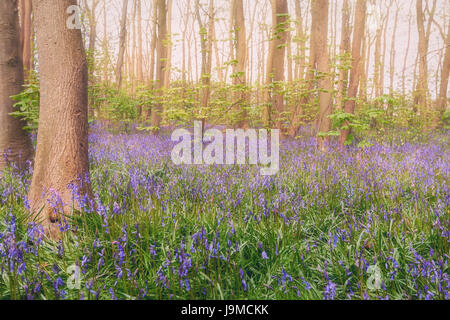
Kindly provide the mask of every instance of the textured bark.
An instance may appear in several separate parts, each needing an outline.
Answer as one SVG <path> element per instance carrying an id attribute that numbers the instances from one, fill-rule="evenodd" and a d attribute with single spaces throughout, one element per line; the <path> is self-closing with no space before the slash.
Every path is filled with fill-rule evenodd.
<path id="1" fill-rule="evenodd" d="M 20 93 L 24 81 L 21 46 L 20 45 L 20 35 L 19 20 L 16 0 L 2 0 L 0 3 L 0 59 L 0 105 L 0 173 L 9 162 L 16 162 L 19 166 L 23 166 L 26 160 L 31 159 L 32 151 L 31 143 L 29 137 L 22 129 L 25 123 L 9 115 L 13 110 L 13 103 L 11 96 Z M 4 156 L 5 152 L 8 154 L 7 161 Z"/>
<path id="2" fill-rule="evenodd" d="M 233 79 L 233 85 L 246 86 L 246 69 L 248 57 L 247 56 L 247 51 L 246 30 L 244 13 L 243 0 L 232 0 L 232 16 L 235 44 L 236 58 L 237 62 L 234 66 L 235 77 Z M 246 105 L 248 98 L 245 88 L 240 88 L 240 91 L 235 92 L 234 102 L 232 102 L 237 104 L 238 120 L 237 127 L 244 128 L 248 127 L 248 121 L 246 111 L 241 107 Z"/>
<path id="3" fill-rule="evenodd" d="M 352 68 L 350 74 L 350 81 L 347 95 L 348 99 L 345 103 L 344 108 L 344 112 L 353 114 L 355 107 L 355 98 L 358 90 L 361 66 L 361 49 L 365 27 L 366 13 L 366 0 L 357 0 L 355 11 L 355 21 L 353 37 L 352 44 L 352 59 L 353 57 Z M 341 134 L 339 140 L 341 146 L 344 146 L 351 129 L 341 130 Z"/>
<path id="4" fill-rule="evenodd" d="M 161 91 L 166 83 L 165 77 L 166 73 L 165 72 L 167 65 L 167 56 L 168 52 L 167 41 L 167 11 L 166 4 L 165 0 L 157 0 L 157 7 L 158 17 L 157 21 L 158 31 L 157 45 L 156 52 L 157 50 L 156 71 L 156 82 L 154 88 L 159 96 L 163 93 Z M 162 105 L 160 104 L 154 104 L 151 115 L 151 125 L 155 134 L 159 133 L 161 121 Z"/>
<path id="5" fill-rule="evenodd" d="M 300 126 L 301 108 L 306 104 L 310 103 L 311 94 L 314 89 L 315 84 L 314 81 L 315 74 L 317 67 L 318 57 L 321 53 L 318 49 L 317 44 L 319 43 L 315 40 L 319 38 L 320 24 L 321 22 L 317 19 L 318 11 L 316 10 L 317 4 L 313 4 L 311 8 L 311 14 L 312 18 L 311 25 L 309 52 L 309 61 L 304 80 L 306 84 L 306 93 L 302 95 L 298 105 L 296 107 L 291 124 L 288 131 L 289 136 L 295 137 Z"/>
<path id="6" fill-rule="evenodd" d="M 32 35 L 32 5 L 31 0 L 20 0 L 21 30 L 21 45 L 23 61 L 23 65 L 28 77 L 30 71 L 32 67 L 31 58 L 32 51 L 31 47 Z"/>
<path id="7" fill-rule="evenodd" d="M 329 54 L 327 46 L 328 24 L 328 11 L 329 4 L 328 0 L 314 0 L 312 7 L 312 18 L 317 21 L 316 27 L 317 29 L 317 37 L 315 38 L 316 46 L 317 61 L 319 100 L 319 115 L 316 128 L 318 133 L 327 133 L 331 128 L 331 121 L 329 116 L 332 112 L 332 89 L 331 76 L 329 75 L 330 69 Z M 328 137 L 319 137 L 318 141 L 320 150 L 325 150 L 325 145 L 328 140 Z"/>
<path id="8" fill-rule="evenodd" d="M 417 112 L 418 107 L 422 107 L 427 108 L 428 80 L 428 50 L 430 33 L 431 29 L 431 25 L 433 20 L 436 7 L 436 0 L 433 0 L 433 6 L 429 14 L 427 27 L 425 30 L 425 20 L 423 7 L 422 0 L 416 0 L 416 6 L 417 24 L 419 39 L 418 48 L 419 46 L 419 74 L 417 79 L 417 83 L 415 97 L 415 109 Z"/>
<path id="9" fill-rule="evenodd" d="M 266 126 L 270 126 L 274 125 L 277 129 L 282 130 L 282 116 L 284 109 L 284 102 L 283 95 L 280 91 L 280 86 L 277 84 L 284 81 L 286 48 L 289 18 L 288 15 L 288 7 L 287 0 L 271 0 L 272 10 L 272 32 L 267 63 L 266 74 L 266 83 L 268 86 L 272 84 L 273 89 L 267 90 L 266 97 L 266 102 L 272 106 L 266 108 L 265 117 L 265 122 Z M 275 122 L 272 118 L 274 112 L 276 115 Z"/>
<path id="10" fill-rule="evenodd" d="M 72 197 L 68 185 L 72 183 L 78 186 L 81 194 L 90 194 L 89 184 L 84 180 L 89 174 L 88 151 L 88 88 L 88 74 L 87 63 L 80 30 L 66 28 L 67 15 L 66 10 L 70 5 L 76 5 L 76 0 L 33 0 L 33 7 L 35 15 L 36 34 L 41 86 L 40 114 L 34 170 L 28 197 L 33 216 L 43 225 L 46 232 L 53 238 L 58 238 L 59 234 L 58 221 L 60 217 L 57 210 L 47 201 L 57 194 L 63 204 L 55 207 L 67 214 L 71 214 Z M 47 17 L 50 11 L 53 18 Z M 77 206 L 76 202 L 72 205 Z"/>
<path id="11" fill-rule="evenodd" d="M 122 88 L 123 75 L 123 71 L 124 57 L 126 48 L 127 28 L 126 29 L 127 21 L 127 16 L 128 0 L 123 0 L 122 15 L 120 25 L 120 31 L 119 50 L 117 63 L 116 70 L 116 84 L 118 89 Z"/>

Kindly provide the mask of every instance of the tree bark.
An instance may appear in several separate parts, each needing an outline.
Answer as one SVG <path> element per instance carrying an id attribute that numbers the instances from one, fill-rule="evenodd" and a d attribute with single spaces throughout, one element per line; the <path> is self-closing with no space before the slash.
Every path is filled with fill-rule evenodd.
<path id="1" fill-rule="evenodd" d="M 123 76 L 123 71 L 124 57 L 126 48 L 127 28 L 126 29 L 127 21 L 127 16 L 128 0 L 123 0 L 122 14 L 121 18 L 120 27 L 120 31 L 119 50 L 117 63 L 116 70 L 116 84 L 118 89 L 120 90 L 122 86 Z"/>
<path id="2" fill-rule="evenodd" d="M 336 106 L 338 109 L 342 109 L 345 95 L 346 94 L 345 89 L 347 86 L 348 79 L 348 75 L 349 71 L 345 67 L 346 62 L 350 53 L 350 38 L 351 34 L 350 23 L 350 7 L 349 0 L 344 0 L 342 11 L 341 37 L 340 52 L 341 67 L 339 73 L 338 87 L 338 91 L 336 99 Z"/>
<path id="3" fill-rule="evenodd" d="M 345 103 L 344 107 L 344 111 L 353 115 L 355 107 L 355 100 L 358 89 L 360 75 L 361 65 L 361 52 L 362 40 L 365 28 L 366 12 L 366 0 L 357 0 L 355 11 L 355 21 L 352 45 L 352 59 L 353 57 L 352 68 L 350 74 L 350 81 L 347 95 L 348 99 Z M 350 128 L 345 128 L 347 129 L 342 130 L 339 140 L 340 145 L 344 146 L 348 136 L 350 132 Z"/>
<path id="4" fill-rule="evenodd" d="M 331 128 L 331 121 L 329 117 L 332 112 L 332 86 L 330 73 L 329 52 L 327 46 L 328 24 L 328 11 L 329 4 L 328 0 L 314 0 L 312 7 L 312 16 L 315 21 L 316 19 L 317 36 L 314 41 L 316 42 L 317 65 L 318 77 L 319 115 L 316 127 L 318 134 L 328 132 Z M 329 138 L 327 137 L 319 137 L 318 140 L 319 148 L 324 151 Z"/>
<path id="5" fill-rule="evenodd" d="M 155 93 L 158 95 L 162 95 L 162 89 L 166 83 L 165 76 L 166 75 L 165 71 L 167 67 L 167 57 L 168 51 L 167 42 L 168 38 L 167 29 L 167 9 L 165 0 L 157 0 L 157 9 L 158 15 L 157 22 L 158 30 L 157 45 L 156 52 L 157 50 L 156 69 L 156 82 L 154 88 L 157 92 Z M 162 104 L 157 102 L 152 109 L 151 116 L 151 120 L 152 132 L 155 134 L 159 134 L 161 122 Z"/>
<path id="6" fill-rule="evenodd" d="M 416 0 L 416 6 L 417 24 L 419 39 L 418 48 L 419 46 L 419 72 L 414 102 L 416 112 L 420 106 L 427 109 L 428 79 L 428 49 L 431 26 L 433 20 L 436 7 L 436 0 L 433 0 L 433 6 L 428 18 L 427 30 L 425 27 L 425 20 L 423 7 L 422 0 Z"/>
<path id="7" fill-rule="evenodd" d="M 88 73 L 86 57 L 82 39 L 81 30 L 67 28 L 66 23 L 68 16 L 66 11 L 69 6 L 76 5 L 76 0 L 34 0 L 33 5 L 35 16 L 36 33 L 41 86 L 40 115 L 34 171 L 28 197 L 32 214 L 44 227 L 47 234 L 54 238 L 58 238 L 60 234 L 58 223 L 61 218 L 61 213 L 70 214 L 72 202 L 76 209 L 79 205 L 72 199 L 72 191 L 67 186 L 72 184 L 78 187 L 80 195 L 84 194 L 91 195 L 88 180 L 89 173 L 88 150 Z M 55 197 L 60 200 L 56 204 Z M 52 19 L 48 16 L 51 11 Z"/>
<path id="8" fill-rule="evenodd" d="M 232 0 L 232 16 L 234 36 L 235 40 L 236 62 L 234 66 L 234 73 L 233 84 L 240 87 L 236 89 L 234 100 L 234 103 L 238 104 L 236 108 L 238 115 L 237 127 L 244 128 L 248 127 L 248 123 L 247 114 L 245 108 L 248 99 L 245 86 L 246 86 L 246 70 L 248 57 L 247 56 L 247 48 L 245 18 L 244 13 L 243 0 Z"/>
<path id="9" fill-rule="evenodd" d="M 24 165 L 26 161 L 30 159 L 32 154 L 32 148 L 30 138 L 22 129 L 25 125 L 24 122 L 9 115 L 13 110 L 13 101 L 10 97 L 21 92 L 24 80 L 21 48 L 20 41 L 20 33 L 19 20 L 16 0 L 1 0 L 0 5 L 0 80 L 0 173 L 9 162 L 15 162 L 20 168 Z M 7 153 L 7 159 L 3 156 Z"/>
<path id="10" fill-rule="evenodd" d="M 266 126 L 270 127 L 273 125 L 282 132 L 283 122 L 284 101 L 280 83 L 284 81 L 286 48 L 289 24 L 288 9 L 287 0 L 271 0 L 272 12 L 272 38 L 270 43 L 266 73 L 266 85 L 273 87 L 270 89 L 266 89 L 266 102 L 269 106 L 266 108 L 264 121 Z M 276 115 L 275 121 L 272 119 L 274 111 Z"/>
<path id="11" fill-rule="evenodd" d="M 390 78 L 390 95 L 393 96 L 394 92 L 394 85 L 395 67 L 395 63 L 396 51 L 395 47 L 396 41 L 396 37 L 398 22 L 398 17 L 400 10 L 400 5 L 396 3 L 397 7 L 395 13 L 393 30 L 391 42 L 390 55 L 390 68 L 389 72 Z"/>
<path id="12" fill-rule="evenodd" d="M 440 117 L 442 117 L 442 115 L 445 111 L 447 107 L 448 103 L 447 99 L 449 75 L 450 71 L 450 23 L 448 27 L 447 35 L 445 43 L 445 53 L 444 60 L 442 68 L 440 83 L 440 87 L 439 94 L 437 109 L 439 113 Z"/>
<path id="13" fill-rule="evenodd" d="M 32 48 L 31 50 L 32 32 L 32 5 L 31 0 L 20 0 L 21 28 L 21 45 L 23 61 L 23 64 L 26 74 L 25 78 L 27 78 L 30 74 L 32 66 L 31 60 Z"/>

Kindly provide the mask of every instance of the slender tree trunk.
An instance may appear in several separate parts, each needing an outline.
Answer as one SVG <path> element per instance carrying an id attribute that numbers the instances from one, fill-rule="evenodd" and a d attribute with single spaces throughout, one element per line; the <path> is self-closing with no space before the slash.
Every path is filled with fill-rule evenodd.
<path id="1" fill-rule="evenodd" d="M 395 63 L 396 51 L 395 47 L 396 41 L 396 37 L 398 22 L 398 17 L 400 9 L 400 7 L 398 3 L 395 14 L 393 30 L 391 43 L 390 54 L 390 68 L 389 72 L 390 78 L 390 95 L 393 96 L 394 92 L 394 85 L 395 67 Z"/>
<path id="2" fill-rule="evenodd" d="M 165 0 L 157 0 L 157 6 L 158 16 L 157 20 L 158 32 L 157 45 L 156 52 L 157 50 L 156 69 L 156 80 L 154 89 L 156 90 L 156 94 L 160 96 L 163 94 L 162 90 L 167 81 L 165 79 L 167 64 L 168 47 L 167 42 L 168 38 L 167 27 L 167 9 Z M 152 107 L 151 120 L 152 131 L 154 134 L 158 134 L 160 130 L 162 115 L 162 103 L 157 103 Z"/>
<path id="3" fill-rule="evenodd" d="M 410 14 L 408 18 L 408 33 L 407 44 L 406 48 L 402 71 L 402 95 L 405 96 L 406 94 L 406 70 L 408 58 L 410 47 L 411 33 L 412 15 Z"/>
<path id="4" fill-rule="evenodd" d="M 137 50 L 138 48 L 137 57 L 137 78 L 140 85 L 142 85 L 143 81 L 144 81 L 143 70 L 143 49 L 142 28 L 142 7 L 141 0 L 136 0 L 137 2 L 137 27 L 138 45 Z"/>
<path id="5" fill-rule="evenodd" d="M 448 106 L 448 96 L 447 98 L 448 90 L 448 85 L 450 69 L 450 24 L 449 22 L 448 27 L 447 35 L 445 43 L 445 54 L 442 69 L 440 82 L 440 86 L 437 110 L 439 114 L 441 118 Z"/>
<path id="6" fill-rule="evenodd" d="M 338 87 L 338 91 L 336 99 L 336 106 L 338 109 L 342 109 L 345 95 L 346 94 L 345 89 L 347 86 L 348 79 L 348 75 L 349 71 L 345 66 L 347 63 L 348 57 L 350 53 L 350 37 L 351 33 L 350 26 L 350 17 L 351 11 L 350 7 L 349 0 L 344 0 L 342 11 L 341 39 L 340 50 L 340 56 L 341 64 L 339 74 Z"/>
<path id="7" fill-rule="evenodd" d="M 116 84 L 118 89 L 120 90 L 122 86 L 123 77 L 123 73 L 124 57 L 126 48 L 127 28 L 126 29 L 127 21 L 127 16 L 128 0 L 123 0 L 122 15 L 120 25 L 120 33 L 119 48 L 118 59 L 116 69 Z"/>
<path id="8" fill-rule="evenodd" d="M 167 34 L 166 39 L 164 42 L 165 47 L 166 45 L 167 51 L 167 59 L 166 64 L 164 72 L 165 72 L 164 77 L 164 87 L 169 89 L 170 85 L 171 65 L 172 61 L 172 22 L 171 24 L 172 18 L 172 12 L 173 8 L 172 0 L 167 0 Z"/>
<path id="9" fill-rule="evenodd" d="M 209 18 L 208 25 L 208 29 L 202 21 L 200 13 L 200 1 L 196 0 L 195 4 L 196 16 L 199 27 L 200 33 L 201 55 L 201 80 L 202 84 L 201 103 L 200 117 L 203 123 L 203 128 L 205 128 L 205 123 L 206 111 L 208 107 L 209 103 L 210 93 L 211 73 L 212 63 L 212 31 L 214 20 L 214 1 L 212 0 L 209 1 L 209 7 L 208 14 Z"/>
<path id="10" fill-rule="evenodd" d="M 95 72 L 95 50 L 97 33 L 96 10 L 98 4 L 98 0 L 92 0 L 92 7 L 89 7 L 88 1 L 85 0 L 85 5 L 87 13 L 89 24 L 89 45 L 87 55 L 88 66 L 89 86 L 93 86 L 95 84 L 95 80 L 94 76 Z M 90 117 L 94 116 L 92 107 L 93 99 L 89 97 L 88 109 L 88 113 Z"/>
<path id="11" fill-rule="evenodd" d="M 368 64 L 368 59 L 370 59 L 370 52 L 368 56 L 367 52 L 370 51 L 370 33 L 368 29 L 367 31 L 367 26 L 364 31 L 364 36 L 362 42 L 361 65 L 361 74 L 360 79 L 359 94 L 361 98 L 363 101 L 367 101 L 367 76 L 366 67 Z M 367 37 L 367 42 L 364 38 Z"/>
<path id="12" fill-rule="evenodd" d="M 297 80 L 302 80 L 304 77 L 304 73 L 306 60 L 305 53 L 305 41 L 306 41 L 303 29 L 303 20 L 302 13 L 301 4 L 300 0 L 295 0 L 295 13 L 297 26 L 296 27 L 296 35 L 298 43 L 297 48 L 296 71 L 295 76 Z"/>
<path id="13" fill-rule="evenodd" d="M 350 74 L 350 81 L 348 91 L 348 99 L 345 103 L 344 110 L 347 113 L 353 114 L 355 107 L 355 99 L 358 89 L 361 66 L 361 49 L 365 27 L 366 13 L 366 0 L 357 0 L 355 11 L 354 28 L 353 38 L 352 45 L 352 59 L 353 57 L 352 68 Z M 341 131 L 339 141 L 341 146 L 344 146 L 348 136 L 350 132 L 350 128 Z"/>
<path id="14" fill-rule="evenodd" d="M 50 0 L 44 1 L 34 0 L 34 6 L 36 31 L 41 87 L 40 113 L 36 155 L 33 175 L 28 197 L 33 215 L 37 217 L 43 225 L 47 234 L 57 239 L 59 233 L 59 225 L 62 211 L 67 214 L 71 213 L 70 209 L 72 204 L 77 208 L 79 203 L 73 199 L 69 185 L 77 186 L 80 196 L 84 194 L 91 195 L 88 180 L 89 173 L 88 150 L 88 68 L 80 30 L 66 28 L 67 8 L 72 5 L 76 5 L 76 0 Z M 47 18 L 50 11 L 53 18 Z"/>
<path id="15" fill-rule="evenodd" d="M 381 64 L 382 66 L 381 57 L 381 51 L 382 29 L 382 25 L 377 28 L 376 35 L 375 45 L 374 60 L 375 67 L 374 70 L 374 78 L 375 96 L 377 97 L 381 96 L 382 92 L 381 83 Z"/>
<path id="16" fill-rule="evenodd" d="M 247 48 L 245 18 L 244 13 L 243 0 L 232 0 L 232 11 L 233 31 L 234 31 L 236 58 L 237 62 L 234 66 L 234 73 L 233 84 L 236 85 L 233 104 L 237 104 L 236 109 L 238 116 L 237 127 L 244 128 L 248 127 L 248 123 L 247 114 L 245 109 L 248 99 L 246 90 L 246 70 L 248 57 L 247 56 Z"/>
<path id="17" fill-rule="evenodd" d="M 22 54 L 20 42 L 20 35 L 19 18 L 17 12 L 17 0 L 1 0 L 0 3 L 0 74 L 0 165 L 0 176 L 2 171 L 9 162 L 15 162 L 20 168 L 24 165 L 26 161 L 30 159 L 32 155 L 32 148 L 30 138 L 22 129 L 26 124 L 18 119 L 12 117 L 8 114 L 13 112 L 13 103 L 11 96 L 21 92 L 24 80 L 22 58 Z"/>

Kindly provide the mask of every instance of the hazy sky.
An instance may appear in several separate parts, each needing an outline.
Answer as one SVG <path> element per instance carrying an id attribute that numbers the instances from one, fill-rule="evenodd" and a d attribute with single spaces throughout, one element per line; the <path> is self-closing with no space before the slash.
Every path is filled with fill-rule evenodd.
<path id="1" fill-rule="evenodd" d="M 408 79 L 406 86 L 409 92 L 411 86 L 417 52 L 418 43 L 415 0 L 397 0 L 391 8 L 386 38 L 385 83 L 386 89 L 389 88 L 389 59 L 396 7 L 397 3 L 400 8 L 398 19 L 398 26 L 395 47 L 395 88 L 401 88 L 401 75 L 404 63 L 406 58 L 406 75 Z M 249 52 L 251 64 L 248 71 L 249 77 L 252 81 L 258 81 L 257 69 L 259 63 L 265 63 L 268 49 L 268 41 L 262 42 L 261 31 L 271 24 L 271 9 L 269 0 L 244 0 Z M 194 0 L 173 0 L 172 31 L 173 50 L 172 61 L 172 79 L 180 78 L 180 73 L 182 62 L 182 36 L 184 29 L 184 20 L 187 16 L 187 3 L 191 1 L 191 12 L 194 5 Z M 229 61 L 229 16 L 230 0 L 215 0 L 216 12 L 216 35 L 219 52 L 219 59 L 223 62 Z M 432 24 L 428 58 L 429 62 L 429 87 L 432 94 L 436 92 L 436 73 L 440 74 L 439 63 L 442 59 L 444 43 L 438 28 L 434 23 Z M 108 27 L 107 32 L 111 47 L 116 51 L 118 47 L 120 13 L 122 5 L 122 0 L 107 0 L 106 4 L 107 22 Z M 186 40 L 186 46 L 190 46 L 194 77 L 198 78 L 201 57 L 197 23 L 193 19 L 190 14 Z M 151 14 L 152 0 L 142 0 L 144 53 L 147 57 L 147 49 L 151 34 Z M 337 34 L 336 43 L 340 43 L 340 33 L 342 0 L 330 0 L 329 31 L 330 31 L 329 44 L 332 45 L 331 26 L 336 24 L 338 30 Z M 434 21 L 441 26 L 442 32 L 446 32 L 450 17 L 450 1 L 444 0 L 437 0 L 437 7 Z M 386 11 L 389 0 L 377 0 L 377 5 L 368 7 L 369 12 L 368 25 L 373 37 L 380 22 L 380 15 L 379 4 Z M 103 16 L 104 4 L 102 0 L 97 10 L 98 32 L 98 46 L 103 36 Z M 302 11 L 309 24 L 311 20 L 308 1 L 302 0 Z M 294 0 L 288 0 L 289 9 L 291 18 L 295 19 Z M 406 51 L 410 16 L 411 22 L 409 53 L 406 57 Z M 131 19 L 133 14 L 133 0 L 129 0 L 128 18 Z M 370 70 L 373 74 L 374 47 L 372 45 Z M 208 0 L 200 0 L 207 11 Z M 213 66 L 216 66 L 216 58 L 213 54 Z M 215 70 L 212 77 L 217 78 L 217 70 Z M 250 26 L 253 21 L 254 30 L 252 33 Z M 431 4 L 432 0 L 424 0 L 424 8 L 427 1 Z M 353 7 L 356 0 L 351 0 Z M 292 50 L 295 54 L 295 43 Z M 198 39 L 194 42 L 194 35 Z"/>

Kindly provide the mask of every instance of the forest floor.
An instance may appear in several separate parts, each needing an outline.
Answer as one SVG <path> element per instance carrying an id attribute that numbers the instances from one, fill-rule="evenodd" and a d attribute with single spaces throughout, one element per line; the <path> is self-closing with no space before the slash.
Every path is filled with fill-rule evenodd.
<path id="1" fill-rule="evenodd" d="M 449 299 L 450 194 L 449 189 L 450 159 L 448 136 L 435 135 L 425 144 L 408 142 L 389 144 L 375 144 L 364 149 L 352 148 L 342 151 L 332 146 L 327 153 L 317 151 L 315 139 L 307 136 L 282 143 L 279 174 L 273 176 L 261 177 L 258 166 L 174 166 L 169 158 L 172 144 L 168 136 L 156 137 L 142 133 L 114 134 L 102 127 L 94 126 L 90 135 L 91 179 L 97 210 L 74 191 L 74 199 L 82 208 L 83 214 L 67 217 L 62 224 L 63 238 L 59 243 L 45 240 L 40 226 L 27 223 L 27 194 L 31 173 L 9 169 L 0 181 L 0 299 L 347 299 Z M 80 270 L 80 282 L 72 275 Z"/>

